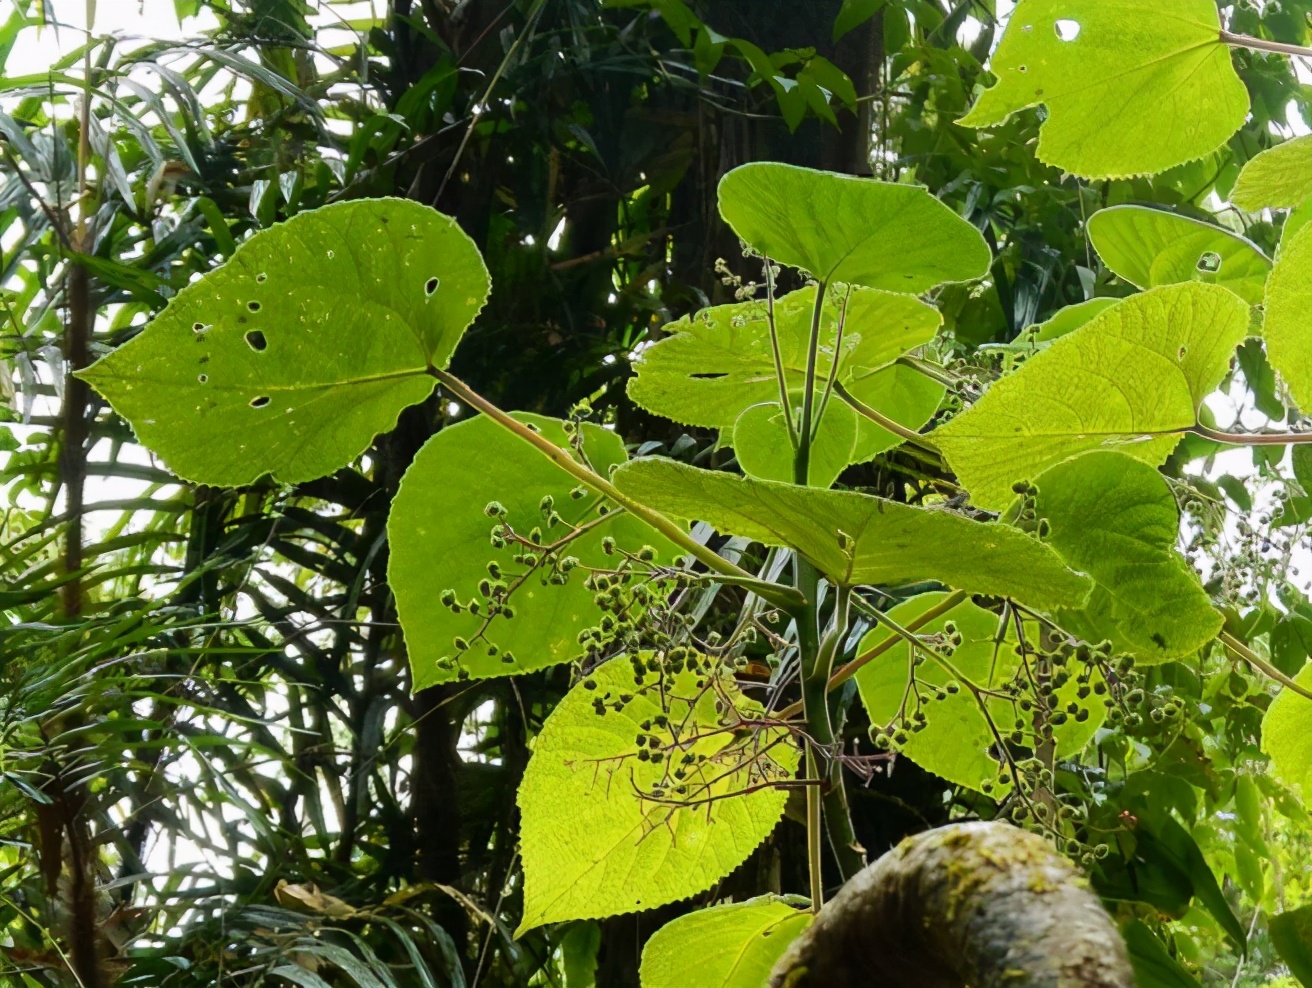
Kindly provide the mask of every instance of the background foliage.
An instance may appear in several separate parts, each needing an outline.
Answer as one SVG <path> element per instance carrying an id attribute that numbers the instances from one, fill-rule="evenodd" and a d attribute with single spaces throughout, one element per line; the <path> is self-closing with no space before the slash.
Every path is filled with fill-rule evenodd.
<path id="1" fill-rule="evenodd" d="M 715 209 L 715 184 L 732 166 L 764 158 L 921 183 L 983 233 L 996 257 L 986 282 L 939 291 L 951 401 L 969 397 L 1024 354 L 1023 332 L 1068 304 L 1131 292 L 1086 239 L 1086 217 L 1111 204 L 1151 203 L 1229 227 L 1271 255 L 1281 219 L 1227 205 L 1241 165 L 1312 113 L 1289 59 L 1247 51 L 1235 59 L 1254 106 L 1246 126 L 1217 154 L 1150 179 L 1083 182 L 1040 163 L 1034 153 L 1040 114 L 1028 110 L 992 132 L 960 128 L 999 30 L 992 0 L 633 2 L 582 0 L 395 0 L 381 16 L 345 21 L 300 0 L 178 0 L 180 18 L 208 11 L 218 25 L 180 44 L 94 36 L 48 73 L 0 79 L 0 259 L 5 317 L 0 337 L 4 511 L 0 525 L 0 917 L 4 975 L 23 985 L 74 985 L 69 958 L 98 943 L 120 985 L 635 985 L 642 942 L 688 906 L 541 929 L 513 940 L 523 909 L 514 796 L 536 730 L 570 685 L 564 669 L 414 692 L 386 573 L 385 521 L 401 477 L 425 439 L 469 412 L 442 396 L 410 411 L 355 464 L 322 481 L 224 490 L 179 484 L 69 372 L 129 338 L 186 283 L 221 263 L 249 233 L 327 202 L 406 196 L 455 216 L 486 257 L 495 287 L 453 370 L 504 408 L 561 416 L 584 398 L 625 437 L 692 464 L 726 464 L 712 430 L 684 429 L 631 405 L 623 391 L 633 353 L 679 316 L 734 295 L 722 272 L 753 275 Z M 1308 902 L 1312 826 L 1300 801 L 1266 773 L 1257 730 L 1272 691 L 1246 671 L 1211 654 L 1152 670 L 1147 689 L 1180 715 L 1099 739 L 1104 771 L 1133 760 L 1176 829 L 1161 824 L 1180 866 L 1124 893 L 1127 905 L 1205 985 L 1262 985 L 1283 971 L 1261 917 Z M 1304 550 L 1312 467 L 1301 454 L 1227 453 L 1191 437 L 1166 471 L 1190 513 L 1191 559 L 1230 608 L 1226 627 L 1292 676 L 1312 648 L 1312 613 L 1295 560 Z M 909 833 L 988 808 L 979 796 L 898 759 L 851 792 L 857 836 L 874 855 Z M 804 828 L 791 819 L 705 901 L 805 889 Z M 1253 343 L 1243 351 L 1229 391 L 1248 421 L 1304 420 Z M 916 503 L 941 480 L 905 451 L 847 471 L 842 483 Z M 1222 5 L 1232 31 L 1307 45 L 1311 2 Z M 62 13 L 61 4 L 14 3 L 0 32 L 0 59 Z M 1108 789 L 1098 775 L 1080 781 L 1110 830 L 1122 813 L 1148 814 L 1135 792 Z M 1246 960 L 1226 944 L 1225 910 L 1189 899 L 1213 885 L 1252 937 Z"/>

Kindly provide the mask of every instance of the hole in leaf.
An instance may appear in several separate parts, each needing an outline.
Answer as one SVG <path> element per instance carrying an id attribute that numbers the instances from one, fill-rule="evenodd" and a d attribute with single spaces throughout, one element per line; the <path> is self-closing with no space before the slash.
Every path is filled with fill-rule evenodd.
<path id="1" fill-rule="evenodd" d="M 431 277 L 425 284 L 425 292 L 427 296 L 431 297 L 439 287 L 441 281 L 436 277 Z"/>
<path id="2" fill-rule="evenodd" d="M 193 332 L 199 333 L 203 332 L 206 328 L 204 323 L 199 322 L 193 323 Z"/>
<path id="3" fill-rule="evenodd" d="M 258 396 L 251 399 L 249 403 L 251 408 L 265 408 L 270 402 L 270 398 L 267 396 Z"/>
<path id="4" fill-rule="evenodd" d="M 1220 255 L 1212 251 L 1207 251 L 1202 254 L 1199 259 L 1197 265 L 1197 271 L 1208 274 L 1215 274 L 1219 272 L 1222 266 L 1223 260 Z"/>
<path id="5" fill-rule="evenodd" d="M 335 258 L 335 251 L 331 250 L 326 250 L 326 255 L 329 260 Z"/>
<path id="6" fill-rule="evenodd" d="M 262 272 L 263 273 L 258 274 L 255 279 L 257 283 L 264 283 L 267 279 L 267 274 Z"/>
<path id="7" fill-rule="evenodd" d="M 1064 42 L 1071 42 L 1077 39 L 1080 34 L 1082 29 L 1081 25 L 1077 21 L 1068 19 L 1060 19 L 1055 22 L 1055 29 L 1058 39 Z"/>
<path id="8" fill-rule="evenodd" d="M 251 349 L 257 352 L 262 352 L 267 349 L 267 340 L 264 334 L 257 330 L 247 331 L 244 337 L 246 342 Z"/>
<path id="9" fill-rule="evenodd" d="M 203 374 L 199 374 L 197 379 L 199 384 L 206 384 L 208 381 L 208 375 L 201 373 Z"/>
<path id="10" fill-rule="evenodd" d="M 702 380 L 716 380 L 725 378 L 729 376 L 727 373 L 695 373 L 690 375 L 693 379 Z"/>
<path id="11" fill-rule="evenodd" d="M 1023 74 L 1027 73 L 1028 69 L 1027 65 L 1022 64 L 1017 67 L 1018 71 Z"/>
<path id="12" fill-rule="evenodd" d="M 1188 351 L 1188 347 L 1181 345 L 1178 350 L 1178 359 L 1183 361 L 1187 355 Z"/>
<path id="13" fill-rule="evenodd" d="M 260 311 L 261 307 L 261 303 L 255 300 L 248 302 L 248 307 L 249 311 L 254 312 Z"/>

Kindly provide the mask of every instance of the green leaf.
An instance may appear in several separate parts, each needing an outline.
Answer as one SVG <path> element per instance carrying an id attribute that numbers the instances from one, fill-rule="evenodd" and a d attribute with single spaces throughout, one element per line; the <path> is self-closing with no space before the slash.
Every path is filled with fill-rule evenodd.
<path id="1" fill-rule="evenodd" d="M 971 127 L 993 127 L 1021 110 L 1044 103 L 1049 111 L 1040 132 L 1037 154 L 1040 160 L 1086 178 L 1105 179 L 1157 173 L 1212 153 L 1243 125 L 1249 106 L 1247 90 L 1235 72 L 1228 47 L 1221 42 L 1218 13 L 1214 0 L 1174 0 L 1166 17 L 1158 0 L 1020 0 L 989 66 L 998 81 L 958 123 Z"/>
<path id="2" fill-rule="evenodd" d="M 1271 262 L 1252 242 L 1213 224 L 1147 206 L 1123 205 L 1097 211 L 1090 217 L 1087 225 L 1090 241 L 1108 268 L 1121 278 L 1142 289 L 1196 281 L 1228 287 L 1251 305 L 1260 305 Z"/>
<path id="3" fill-rule="evenodd" d="M 1189 655 L 1216 637 L 1224 623 L 1191 567 L 1175 549 L 1179 533 L 1179 515 L 1176 500 L 1164 478 L 1153 467 L 1120 451 L 1095 451 L 1070 459 L 1048 470 L 1038 477 L 1037 516 L 1050 522 L 1051 530 L 1046 540 L 1073 569 L 1090 574 L 1097 585 L 1073 630 L 1094 642 L 1109 637 L 1117 647 L 1131 652 L 1142 662 L 1160 662 Z"/>
<path id="4" fill-rule="evenodd" d="M 598 923 L 591 921 L 573 924 L 563 938 L 561 944 L 564 972 L 564 988 L 595 988 L 599 949 L 601 944 L 601 930 Z"/>
<path id="5" fill-rule="evenodd" d="M 1280 374 L 1300 408 L 1312 408 L 1312 351 L 1307 330 L 1307 317 L 1312 308 L 1312 225 L 1306 225 L 1283 241 L 1266 288 L 1264 335 L 1268 360 L 1273 368 Z"/>
<path id="6" fill-rule="evenodd" d="M 1102 297 L 1092 299 L 1063 308 L 1048 320 L 1036 326 L 1035 341 L 1040 342 L 1049 342 L 1066 335 L 1081 327 L 1121 300 L 1117 298 Z"/>
<path id="7" fill-rule="evenodd" d="M 916 764 L 954 784 L 977 790 L 985 783 L 995 783 L 1001 765 L 989 752 L 997 742 L 975 697 L 968 688 L 929 703 L 919 704 L 909 686 L 909 646 L 899 646 L 862 668 L 855 674 L 858 690 L 873 725 L 890 726 L 904 713 L 909 716 L 919 709 L 928 716 L 924 730 L 910 734 L 900 750 Z M 964 639 L 946 661 L 972 685 L 990 691 L 1012 680 L 1021 662 L 1011 642 L 996 642 L 999 617 L 968 601 L 919 629 L 918 635 L 942 634 L 950 621 Z M 947 597 L 945 593 L 920 594 L 891 610 L 889 617 L 904 628 Z M 929 689 L 961 680 L 930 656 L 916 672 L 916 681 Z M 858 654 L 884 640 L 890 632 L 882 626 L 875 626 L 861 643 Z M 999 712 L 1005 707 L 1010 715 L 1010 704 L 999 704 Z M 1004 722 L 1009 731 L 1014 715 Z"/>
<path id="8" fill-rule="evenodd" d="M 1312 701 L 1285 687 L 1265 712 L 1262 724 L 1262 750 L 1269 755 L 1276 775 L 1289 786 L 1302 786 L 1305 799 L 1312 798 Z M 1305 688 L 1312 688 L 1312 664 L 1307 664 L 1293 680 Z"/>
<path id="9" fill-rule="evenodd" d="M 500 520 L 488 516 L 484 508 L 495 500 L 508 511 L 504 520 L 522 537 L 541 526 L 544 545 L 561 539 L 577 525 L 598 520 L 599 499 L 591 494 L 576 501 L 570 494 L 578 482 L 543 455 L 488 418 L 480 416 L 443 429 L 424 446 L 404 476 L 388 519 L 390 557 L 388 570 L 408 648 L 415 690 L 461 677 L 486 678 L 521 673 L 568 661 L 582 654 L 576 637 L 601 618 L 581 572 L 575 571 L 564 586 L 546 582 L 552 567 L 515 564 L 515 545 L 498 550 L 490 544 L 490 532 Z M 650 544 L 666 564 L 678 553 L 665 538 L 631 516 L 618 511 L 563 548 L 559 555 L 576 557 L 580 567 L 614 568 L 615 557 L 606 555 L 600 543 L 608 536 L 632 552 Z M 607 429 L 583 424 L 584 451 L 594 468 L 603 473 L 626 458 L 621 438 Z M 515 616 L 490 617 L 478 584 L 490 578 L 488 564 L 495 561 L 507 586 L 519 584 L 508 599 Z M 521 413 L 515 416 L 566 449 L 569 441 L 559 420 Z M 442 602 L 443 591 L 451 589 L 462 606 L 480 600 L 480 614 L 456 613 Z M 547 527 L 540 504 L 549 495 L 563 522 L 554 528 Z M 471 647 L 461 652 L 454 642 L 459 637 Z"/>
<path id="10" fill-rule="evenodd" d="M 1267 208 L 1294 208 L 1312 197 L 1312 135 L 1305 135 L 1281 143 L 1257 155 L 1245 164 L 1231 193 L 1230 200 L 1239 208 L 1252 212 Z"/>
<path id="11" fill-rule="evenodd" d="M 1254 405 L 1258 411 L 1274 421 L 1285 419 L 1286 411 L 1279 397 L 1279 386 L 1274 372 L 1267 359 L 1263 343 L 1256 339 L 1249 339 L 1238 349 L 1238 362 L 1248 387 L 1254 398 Z M 1305 446 L 1294 447 L 1296 453 Z"/>
<path id="12" fill-rule="evenodd" d="M 786 791 L 769 785 L 792 776 L 800 756 L 794 741 L 783 728 L 734 731 L 743 719 L 761 715 L 761 707 L 742 698 L 731 676 L 688 669 L 637 679 L 629 661 L 621 657 L 604 664 L 571 690 L 546 720 L 534 746 L 517 798 L 522 815 L 521 846 L 525 879 L 522 932 L 554 921 L 599 917 L 654 908 L 701 892 L 737 868 L 769 834 L 783 814 Z M 661 761 L 639 759 L 639 751 L 659 751 Z"/>
<path id="13" fill-rule="evenodd" d="M 688 914 L 665 925 L 648 941 L 642 952 L 640 976 L 642 988 L 685 988 L 694 984 L 701 988 L 762 988 L 775 964 L 792 942 L 813 922 L 811 913 L 778 896 L 768 895 L 742 902 L 713 907 Z"/>
<path id="14" fill-rule="evenodd" d="M 782 406 L 775 402 L 752 406 L 742 413 L 733 429 L 733 445 L 739 464 L 745 473 L 755 478 L 793 482 L 795 452 L 792 446 Z M 845 404 L 833 399 L 826 407 L 811 448 L 809 467 L 810 486 L 829 488 L 853 458 L 858 429 L 857 415 Z"/>
<path id="15" fill-rule="evenodd" d="M 831 579 L 841 584 L 902 585 L 931 580 L 974 592 L 1014 597 L 1036 606 L 1079 606 L 1090 588 L 1087 579 L 1068 570 L 1054 552 L 1011 526 L 976 522 L 948 511 L 919 508 L 857 493 L 830 491 L 738 477 L 653 458 L 634 460 L 614 473 L 614 481 L 625 494 L 674 517 L 705 521 L 721 531 L 750 538 L 768 545 L 791 547 L 804 554 Z"/>
<path id="16" fill-rule="evenodd" d="M 749 406 L 779 401 L 767 302 L 752 301 L 705 309 L 665 327 L 671 335 L 641 353 L 635 365 L 637 374 L 628 384 L 628 395 L 644 408 L 684 424 L 731 431 Z M 841 317 L 844 331 L 837 379 L 855 398 L 912 429 L 920 428 L 937 410 L 944 388 L 908 368 L 892 365 L 897 358 L 931 340 L 942 322 L 938 312 L 915 298 L 862 288 L 832 288 L 822 314 L 817 377 L 821 386 L 829 375 Z M 795 411 L 801 407 L 816 289 L 812 286 L 777 299 L 774 314 L 781 358 Z M 864 418 L 858 425 L 858 438 L 851 462 L 866 460 L 902 441 Z"/>
<path id="17" fill-rule="evenodd" d="M 844 0 L 836 18 L 833 29 L 832 40 L 836 42 L 874 16 L 887 0 Z"/>
<path id="18" fill-rule="evenodd" d="M 916 295 L 945 282 L 965 282 L 985 276 L 992 261 L 989 248 L 977 230 L 922 188 L 882 182 L 777 163 L 759 162 L 743 165 L 726 174 L 719 185 L 720 213 L 739 237 L 761 253 L 785 265 L 801 268 L 827 284 L 846 283 Z"/>
<path id="19" fill-rule="evenodd" d="M 1114 446 L 1150 464 L 1164 461 L 1185 431 L 1197 424 L 1197 407 L 1226 375 L 1236 346 L 1248 334 L 1249 309 L 1233 292 L 1214 286 L 1193 283 L 1154 289 L 1122 301 L 1028 360 L 1019 370 L 995 383 L 979 402 L 931 435 L 979 506 L 1000 511 L 1013 500 L 1012 483 L 1033 478 L 1048 467 L 1083 451 Z"/>
<path id="20" fill-rule="evenodd" d="M 426 398 L 434 385 L 427 368 L 446 366 L 459 339 L 486 301 L 490 281 L 476 246 L 450 218 L 412 201 L 390 199 L 352 201 L 301 214 L 246 241 L 223 267 L 181 291 L 141 334 L 81 373 L 131 424 L 140 439 L 184 479 L 219 486 L 242 486 L 267 473 L 288 484 L 327 475 L 358 456 L 378 433 L 391 429 L 403 409 Z"/>
<path id="21" fill-rule="evenodd" d="M 1312 904 L 1298 909 L 1287 911 L 1269 918 L 1268 927 L 1272 941 L 1280 957 L 1289 968 L 1294 977 L 1306 988 L 1312 988 Z"/>
<path id="22" fill-rule="evenodd" d="M 1143 922 L 1133 919 L 1122 930 L 1139 988 L 1200 988 L 1199 982 L 1172 956 L 1161 942 Z"/>

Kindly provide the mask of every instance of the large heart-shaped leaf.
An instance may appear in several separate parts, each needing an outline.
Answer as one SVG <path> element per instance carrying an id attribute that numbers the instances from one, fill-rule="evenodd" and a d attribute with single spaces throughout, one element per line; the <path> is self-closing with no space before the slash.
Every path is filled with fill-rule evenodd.
<path id="1" fill-rule="evenodd" d="M 1037 154 L 1041 161 L 1088 178 L 1113 178 L 1156 173 L 1212 153 L 1243 125 L 1250 102 L 1222 38 L 1215 0 L 1019 0 L 989 67 L 998 80 L 959 123 L 973 127 L 993 127 L 1020 110 L 1044 103 L 1049 113 L 1041 128 Z"/>
<path id="2" fill-rule="evenodd" d="M 719 186 L 719 211 L 738 236 L 757 251 L 781 263 L 803 269 L 827 284 L 846 283 L 916 295 L 942 283 L 975 280 L 987 273 L 991 262 L 990 250 L 978 231 L 921 187 L 884 182 L 770 162 L 744 164 L 725 175 Z"/>
<path id="3" fill-rule="evenodd" d="M 1305 135 L 1281 143 L 1257 155 L 1245 164 L 1231 193 L 1230 200 L 1242 209 L 1255 212 L 1265 208 L 1292 208 L 1300 205 L 1312 197 L 1312 135 Z"/>
<path id="4" fill-rule="evenodd" d="M 1053 551 L 1011 526 L 977 522 L 946 511 L 919 508 L 857 493 L 821 490 L 703 470 L 656 458 L 635 460 L 615 472 L 615 482 L 625 493 L 658 510 L 681 519 L 706 521 L 721 531 L 751 538 L 764 544 L 790 547 L 804 554 L 831 579 L 842 584 L 901 585 L 934 580 L 963 590 L 1018 598 L 1037 607 L 1080 606 L 1091 587 L 1086 578 L 1067 569 Z"/>
<path id="5" fill-rule="evenodd" d="M 1263 334 L 1266 344 L 1267 356 L 1272 367 L 1279 372 L 1300 408 L 1312 408 L 1312 225 L 1304 225 L 1283 242 L 1267 285 Z"/>
<path id="6" fill-rule="evenodd" d="M 1002 511 L 1013 499 L 1013 483 L 1033 478 L 1051 465 L 1087 450 L 1116 447 L 1148 463 L 1159 463 L 1169 455 L 1183 433 L 1197 424 L 1197 408 L 1227 373 L 1235 349 L 1249 331 L 1249 307 L 1231 291 L 1215 286 L 1192 283 L 1155 289 L 1124 300 L 1055 342 L 997 383 L 976 404 L 931 435 L 979 506 Z"/>
<path id="7" fill-rule="evenodd" d="M 1175 549 L 1179 534 L 1179 511 L 1170 487 L 1154 467 L 1119 451 L 1093 451 L 1059 464 L 1039 475 L 1036 513 L 1052 526 L 1047 541 L 1072 567 L 1093 577 L 1097 585 L 1083 613 L 1062 616 L 1064 625 L 1093 642 L 1108 637 L 1119 647 L 1132 652 L 1143 662 L 1159 662 L 1191 654 L 1219 634 L 1223 622 L 1190 566 Z"/>
<path id="8" fill-rule="evenodd" d="M 738 903 L 731 903 L 693 912 L 669 923 L 656 932 L 643 948 L 640 975 L 642 988 L 689 988 L 763 988 L 774 965 L 797 937 L 813 922 L 812 913 L 781 897 L 769 895 Z"/>
<path id="9" fill-rule="evenodd" d="M 1252 242 L 1215 225 L 1162 210 L 1143 206 L 1123 205 L 1100 210 L 1088 219 L 1088 236 L 1106 266 L 1123 279 L 1142 289 L 1199 280 L 1228 288 L 1252 305 L 1260 304 L 1271 262 Z"/>
<path id="10" fill-rule="evenodd" d="M 742 697 L 732 678 L 704 667 L 637 678 L 629 661 L 622 657 L 602 665 L 571 690 L 546 720 L 536 742 L 517 797 L 522 816 L 520 840 L 524 871 L 524 911 L 520 932 L 551 922 L 605 916 L 653 908 L 703 891 L 738 867 L 774 828 L 782 815 L 787 793 L 770 785 L 792 777 L 800 756 L 795 742 L 783 728 L 739 729 L 745 720 L 761 717 L 762 708 Z"/>
<path id="11" fill-rule="evenodd" d="M 732 434 L 732 443 L 740 466 L 747 475 L 761 479 L 793 482 L 795 475 L 795 452 L 790 439 L 782 406 L 778 402 L 752 406 L 739 417 Z M 853 458 L 859 425 L 855 411 L 839 401 L 831 401 L 823 409 L 811 444 L 808 482 L 810 486 L 830 487 Z"/>
<path id="12" fill-rule="evenodd" d="M 650 544 L 666 564 L 678 553 L 664 537 L 625 512 L 613 512 L 601 521 L 597 512 L 602 503 L 594 494 L 572 498 L 578 482 L 532 447 L 482 415 L 442 430 L 424 446 L 404 476 L 389 516 L 389 582 L 395 592 L 416 690 L 462 677 L 483 678 L 509 675 L 543 668 L 579 657 L 578 634 L 601 618 L 580 573 L 591 567 L 613 569 L 616 558 L 605 553 L 601 543 L 608 537 L 631 552 Z M 540 527 L 544 546 L 556 543 L 587 523 L 587 529 L 557 553 L 577 559 L 578 568 L 563 586 L 550 580 L 560 569 L 539 562 L 531 566 L 513 561 L 523 550 L 512 543 L 499 550 L 491 546 L 491 529 L 505 523 L 523 537 Z M 594 468 L 603 472 L 627 459 L 621 438 L 607 429 L 583 424 L 583 451 Z M 483 585 L 495 579 L 507 586 L 513 617 L 490 615 Z M 570 446 L 560 421 L 522 413 L 516 416 L 565 449 Z M 560 522 L 548 528 L 541 503 L 549 497 Z M 494 501 L 506 510 L 502 518 L 489 517 L 484 508 Z M 443 601 L 449 590 L 460 611 Z M 479 603 L 479 613 L 468 610 L 471 600 Z"/>
<path id="13" fill-rule="evenodd" d="M 301 215 L 252 237 L 219 269 L 184 289 L 140 335 L 103 358 L 82 374 L 129 421 L 140 439 L 182 478 L 219 486 L 244 485 L 267 473 L 290 484 L 329 474 L 363 452 L 375 435 L 392 427 L 402 409 L 427 397 L 434 383 L 427 370 L 446 366 L 459 339 L 486 301 L 490 281 L 477 248 L 452 219 L 406 199 L 343 202 Z"/>

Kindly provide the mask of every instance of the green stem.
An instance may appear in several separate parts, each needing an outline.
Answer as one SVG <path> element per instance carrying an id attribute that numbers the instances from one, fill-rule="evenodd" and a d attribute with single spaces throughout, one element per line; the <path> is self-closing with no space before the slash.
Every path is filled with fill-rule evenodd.
<path id="1" fill-rule="evenodd" d="M 815 401 L 815 388 L 821 319 L 827 286 L 823 280 L 817 284 L 817 294 L 812 317 L 809 341 L 801 426 L 799 433 L 799 443 L 795 459 L 794 482 L 802 486 L 809 485 L 809 472 L 810 454 L 813 436 L 813 420 Z"/>
<path id="2" fill-rule="evenodd" d="M 1288 689 L 1305 698 L 1312 700 L 1312 692 L 1292 679 L 1258 655 L 1228 632 L 1223 631 L 1218 638 L 1228 649 L 1266 675 L 1279 682 Z"/>
<path id="3" fill-rule="evenodd" d="M 937 455 L 938 451 L 924 436 L 865 404 L 850 394 L 842 384 L 835 382 L 834 389 L 839 397 L 859 414 L 907 442 Z"/>
<path id="4" fill-rule="evenodd" d="M 753 590 L 776 606 L 792 611 L 803 603 L 796 591 L 763 583 L 754 576 L 690 537 L 680 525 L 624 494 L 607 479 L 574 459 L 567 450 L 560 447 L 484 398 L 448 372 L 431 367 L 429 373 L 451 394 L 482 413 L 534 447 L 555 464 L 586 486 L 610 499 L 634 516 L 643 521 L 717 573 L 729 578 L 751 584 Z"/>
<path id="5" fill-rule="evenodd" d="M 767 320 L 774 363 L 781 404 L 792 448 L 795 452 L 799 446 L 799 439 L 796 427 L 792 417 L 791 401 L 789 397 L 786 374 L 783 364 L 776 322 L 773 262 L 766 256 L 765 261 L 765 269 L 767 288 Z"/>

